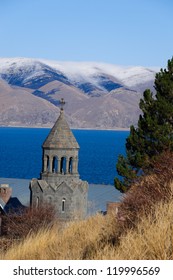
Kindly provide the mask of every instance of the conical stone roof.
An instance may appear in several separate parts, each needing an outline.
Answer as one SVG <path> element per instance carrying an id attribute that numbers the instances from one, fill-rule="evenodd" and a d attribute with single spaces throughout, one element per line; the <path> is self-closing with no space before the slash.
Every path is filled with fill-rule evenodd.
<path id="1" fill-rule="evenodd" d="M 70 129 L 68 124 L 66 120 L 65 121 L 64 112 L 62 108 L 60 111 L 60 115 L 43 144 L 43 148 L 47 148 L 64 149 L 79 149 L 79 146 L 71 130 Z"/>

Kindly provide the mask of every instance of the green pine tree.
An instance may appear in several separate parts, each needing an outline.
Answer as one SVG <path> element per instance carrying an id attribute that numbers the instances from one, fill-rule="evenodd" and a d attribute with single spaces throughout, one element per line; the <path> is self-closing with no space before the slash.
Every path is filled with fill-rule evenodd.
<path id="1" fill-rule="evenodd" d="M 139 118 L 137 127 L 131 126 L 129 136 L 126 140 L 126 157 L 120 155 L 116 166 L 118 174 L 122 176 L 122 180 L 115 178 L 115 187 L 122 192 L 127 191 L 136 178 L 142 173 L 147 174 L 152 170 L 152 160 L 157 158 L 161 153 L 167 150 L 173 150 L 173 59 L 168 60 L 167 69 L 161 69 L 160 72 L 156 74 L 155 81 L 155 86 L 156 94 L 154 94 L 148 89 L 144 91 L 143 97 L 140 101 L 139 106 L 142 111 L 142 113 Z"/>

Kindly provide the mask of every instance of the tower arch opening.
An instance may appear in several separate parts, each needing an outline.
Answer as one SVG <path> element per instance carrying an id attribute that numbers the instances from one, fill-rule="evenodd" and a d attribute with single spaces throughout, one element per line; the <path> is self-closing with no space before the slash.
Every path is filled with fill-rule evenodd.
<path id="1" fill-rule="evenodd" d="M 61 156 L 60 169 L 60 173 L 62 174 L 66 174 L 67 173 L 66 166 L 66 158 L 64 155 L 62 158 Z"/>
<path id="2" fill-rule="evenodd" d="M 73 157 L 70 157 L 69 160 L 69 164 L 68 171 L 71 175 L 73 172 Z"/>
<path id="3" fill-rule="evenodd" d="M 50 159 L 48 155 L 46 157 L 46 171 L 49 172 L 50 170 Z"/>
<path id="4" fill-rule="evenodd" d="M 56 156 L 53 157 L 52 166 L 52 172 L 54 173 L 58 173 L 58 157 Z"/>

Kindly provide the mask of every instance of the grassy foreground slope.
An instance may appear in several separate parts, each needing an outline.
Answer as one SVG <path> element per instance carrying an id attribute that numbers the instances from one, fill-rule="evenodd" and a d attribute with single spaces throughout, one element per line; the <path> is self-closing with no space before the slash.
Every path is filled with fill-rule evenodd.
<path id="1" fill-rule="evenodd" d="M 98 214 L 83 221 L 77 221 L 69 223 L 62 227 L 60 223 L 55 224 L 50 228 L 41 228 L 36 234 L 30 234 L 25 238 L 0 254 L 0 259 L 18 259 L 22 260 L 29 259 L 47 259 L 52 260 L 59 259 L 63 260 L 72 259 L 76 260 L 91 259 L 136 259 L 141 260 L 145 259 L 162 260 L 168 260 L 173 259 L 173 158 L 172 154 L 167 153 L 156 164 L 152 174 L 143 178 L 135 184 L 127 194 L 122 202 L 117 217 L 114 213 L 104 216 Z"/>
<path id="2" fill-rule="evenodd" d="M 122 234 L 118 245 L 111 242 L 113 234 L 115 233 L 115 222 L 112 216 L 104 217 L 100 215 L 97 215 L 83 222 L 75 222 L 67 226 L 67 228 L 61 231 L 55 226 L 54 228 L 48 230 L 44 229 L 33 236 L 29 236 L 22 242 L 8 250 L 5 254 L 1 254 L 0 258 L 13 260 L 17 259 L 22 260 L 31 259 L 48 259 L 50 260 L 61 259 L 65 260 L 70 259 L 80 260 L 85 259 L 98 259 L 102 260 L 111 259 L 138 259 L 168 260 L 173 259 L 173 202 L 163 204 L 162 202 L 155 207 L 154 215 L 149 215 L 148 217 L 144 217 L 135 229 L 128 230 L 123 236 Z"/>

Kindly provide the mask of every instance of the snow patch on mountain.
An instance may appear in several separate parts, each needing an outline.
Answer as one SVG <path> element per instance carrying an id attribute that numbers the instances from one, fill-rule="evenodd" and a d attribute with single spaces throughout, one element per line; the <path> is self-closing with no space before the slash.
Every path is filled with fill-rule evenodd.
<path id="1" fill-rule="evenodd" d="M 120 66 L 111 64 L 94 62 L 67 62 L 53 61 L 42 59 L 18 58 L 0 58 L 0 74 L 18 74 L 25 75 L 24 79 L 26 82 L 32 78 L 40 77 L 45 75 L 45 68 L 48 67 L 57 73 L 62 73 L 66 77 L 73 83 L 89 83 L 94 85 L 100 88 L 102 88 L 99 83 L 101 76 L 105 75 L 114 77 L 117 81 L 121 83 L 127 87 L 132 87 L 136 85 L 148 82 L 154 80 L 155 75 L 158 69 L 153 68 L 149 68 L 138 66 Z"/>
<path id="2" fill-rule="evenodd" d="M 42 60 L 43 62 L 56 69 L 59 70 L 65 74 L 70 80 L 75 81 L 87 81 L 93 83 L 97 76 L 99 76 L 103 74 L 106 74 L 114 77 L 125 85 L 127 86 L 131 86 L 135 85 L 139 83 L 144 83 L 153 80 L 158 69 L 154 68 L 147 68 L 139 66 L 121 66 L 110 64 L 94 62 L 62 62 L 50 61 Z"/>

